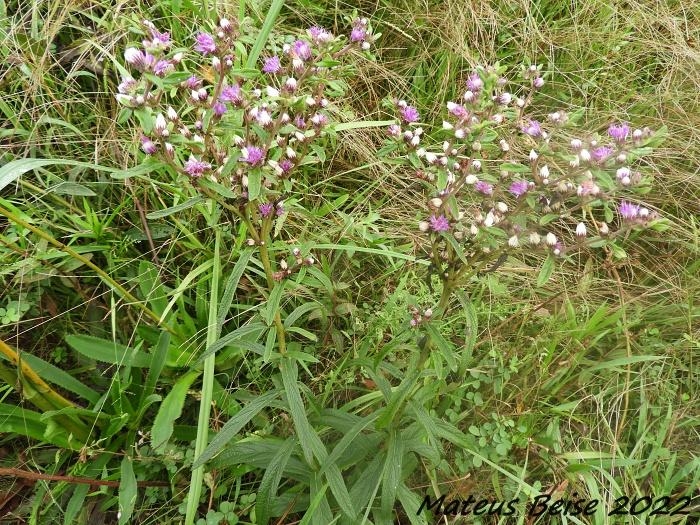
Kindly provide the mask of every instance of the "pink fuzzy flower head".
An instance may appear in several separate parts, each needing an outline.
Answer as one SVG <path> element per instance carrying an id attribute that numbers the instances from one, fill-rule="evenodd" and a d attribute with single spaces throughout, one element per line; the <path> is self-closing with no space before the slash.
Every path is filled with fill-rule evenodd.
<path id="1" fill-rule="evenodd" d="M 418 121 L 419 117 L 419 113 L 415 107 L 407 105 L 401 108 L 400 113 L 402 120 L 406 123 L 412 123 Z"/>
<path id="2" fill-rule="evenodd" d="M 229 102 L 235 105 L 241 104 L 243 99 L 240 86 L 237 84 L 233 84 L 233 85 L 225 87 L 222 91 L 220 95 L 220 100 L 224 102 Z"/>
<path id="3" fill-rule="evenodd" d="M 513 182 L 510 187 L 509 190 L 514 196 L 519 197 L 525 194 L 528 190 L 528 181 L 519 180 Z"/>
<path id="4" fill-rule="evenodd" d="M 274 206 L 272 203 L 263 203 L 258 206 L 258 208 L 260 213 L 262 217 L 266 218 L 269 217 L 272 213 Z"/>
<path id="5" fill-rule="evenodd" d="M 619 143 L 624 143 L 629 135 L 630 131 L 629 124 L 623 123 L 619 125 L 611 125 L 608 130 L 608 135 L 614 140 Z"/>
<path id="6" fill-rule="evenodd" d="M 299 58 L 303 60 L 307 60 L 311 58 L 312 54 L 312 50 L 310 44 L 303 40 L 296 40 L 292 45 L 290 52 L 293 57 Z"/>
<path id="7" fill-rule="evenodd" d="M 443 215 L 436 216 L 434 215 L 430 217 L 430 228 L 435 232 L 442 232 L 450 230 L 450 225 L 448 219 Z"/>
<path id="8" fill-rule="evenodd" d="M 633 220 L 639 217 L 640 206 L 631 203 L 626 201 L 622 201 L 618 207 L 618 212 L 623 219 L 628 220 Z"/>
<path id="9" fill-rule="evenodd" d="M 212 108 L 214 115 L 219 116 L 219 117 L 226 113 L 227 109 L 225 104 L 220 99 L 215 103 L 213 104 Z"/>
<path id="10" fill-rule="evenodd" d="M 313 43 L 317 45 L 325 44 L 333 40 L 333 35 L 327 31 L 323 28 L 318 26 L 314 26 L 308 29 L 308 33 L 311 38 Z"/>
<path id="11" fill-rule="evenodd" d="M 209 163 L 195 159 L 192 155 L 189 159 L 185 164 L 184 167 L 185 172 L 194 178 L 201 177 L 204 172 L 212 168 Z"/>
<path id="12" fill-rule="evenodd" d="M 174 66 L 172 62 L 168 60 L 158 60 L 153 67 L 153 71 L 156 76 L 163 77 L 174 70 Z"/>
<path id="13" fill-rule="evenodd" d="M 195 49 L 196 51 L 205 55 L 209 53 L 214 53 L 216 50 L 216 45 L 214 39 L 210 34 L 202 32 L 197 35 Z"/>
<path id="14" fill-rule="evenodd" d="M 290 159 L 284 158 L 279 162 L 279 167 L 281 168 L 282 172 L 286 174 L 287 173 L 294 167 L 294 164 Z"/>
<path id="15" fill-rule="evenodd" d="M 608 159 L 612 155 L 614 151 L 613 147 L 607 146 L 601 146 L 592 150 L 591 155 L 592 159 L 597 162 L 601 163 Z"/>
<path id="16" fill-rule="evenodd" d="M 262 68 L 262 72 L 268 74 L 275 74 L 279 72 L 281 68 L 280 60 L 278 56 L 273 56 L 266 59 Z"/>
<path id="17" fill-rule="evenodd" d="M 542 131 L 541 126 L 539 122 L 535 120 L 529 120 L 527 126 L 523 126 L 521 129 L 524 133 L 533 137 L 537 138 L 542 136 Z"/>
<path id="18" fill-rule="evenodd" d="M 157 146 L 150 138 L 146 136 L 142 136 L 141 139 L 142 145 L 142 149 L 147 155 L 151 155 L 155 154 L 157 150 Z"/>
<path id="19" fill-rule="evenodd" d="M 256 146 L 249 145 L 249 146 L 242 148 L 240 160 L 254 166 L 260 165 L 264 161 L 265 155 L 264 151 L 260 148 Z"/>
<path id="20" fill-rule="evenodd" d="M 478 73 L 473 72 L 469 77 L 466 82 L 466 86 L 469 91 L 476 93 L 481 90 L 483 86 L 483 82 L 480 77 Z"/>
<path id="21" fill-rule="evenodd" d="M 493 193 L 493 185 L 483 181 L 479 181 L 475 183 L 474 188 L 477 192 L 481 193 L 484 195 L 492 195 Z"/>
<path id="22" fill-rule="evenodd" d="M 198 76 L 193 75 L 180 84 L 185 88 L 192 90 L 196 90 L 202 87 L 202 80 L 197 77 Z"/>

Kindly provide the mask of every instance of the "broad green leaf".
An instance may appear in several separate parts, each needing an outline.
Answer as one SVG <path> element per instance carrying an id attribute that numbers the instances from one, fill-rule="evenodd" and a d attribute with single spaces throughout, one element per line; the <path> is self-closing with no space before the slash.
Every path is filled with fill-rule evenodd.
<path id="1" fill-rule="evenodd" d="M 254 322 L 243 326 L 227 334 L 220 338 L 204 351 L 198 360 L 200 363 L 210 355 L 217 352 L 226 346 L 238 340 L 245 338 L 251 334 L 255 334 L 255 340 L 267 328 L 264 323 Z"/>
<path id="2" fill-rule="evenodd" d="M 549 279 L 553 271 L 555 262 L 554 256 L 551 254 L 549 254 L 543 263 L 543 264 L 537 278 L 536 285 L 538 287 L 542 287 Z"/>
<path id="3" fill-rule="evenodd" d="M 72 182 L 64 181 L 55 186 L 51 188 L 46 192 L 53 193 L 61 195 L 80 196 L 96 196 L 97 194 L 92 190 L 84 185 Z"/>
<path id="4" fill-rule="evenodd" d="M 402 462 L 404 458 L 403 452 L 404 446 L 403 439 L 403 435 L 392 428 L 389 432 L 387 450 L 387 454 L 382 474 L 381 505 L 381 512 L 385 520 L 391 520 L 392 514 L 395 504 L 398 489 L 401 479 Z"/>
<path id="5" fill-rule="evenodd" d="M 257 491 L 255 508 L 256 510 L 256 523 L 263 525 L 267 525 L 270 519 L 270 509 L 272 508 L 284 470 L 290 458 L 296 444 L 296 439 L 292 438 L 288 438 L 281 447 L 277 450 L 264 474 Z"/>
<path id="6" fill-rule="evenodd" d="M 220 302 L 217 323 L 218 321 L 218 331 L 219 335 L 232 305 L 234 296 L 241 278 L 247 267 L 249 261 L 254 251 L 246 248 L 240 255 L 229 276 Z"/>
<path id="7" fill-rule="evenodd" d="M 246 405 L 232 418 L 225 424 L 198 458 L 194 459 L 193 468 L 203 465 L 212 458 L 254 417 L 262 410 L 271 404 L 278 396 L 278 391 L 271 391 L 255 398 Z"/>
<path id="8" fill-rule="evenodd" d="M 170 335 L 167 331 L 163 331 L 160 335 L 153 354 L 152 355 L 152 359 L 144 386 L 141 398 L 141 403 L 150 395 L 154 392 L 159 378 L 167 358 L 170 341 Z"/>
<path id="9" fill-rule="evenodd" d="M 279 309 L 282 296 L 284 291 L 285 282 L 284 280 L 276 283 L 272 291 L 269 295 L 265 305 L 265 313 L 264 318 L 267 325 L 271 326 Z"/>
<path id="10" fill-rule="evenodd" d="M 129 523 L 135 506 L 138 490 L 136 479 L 133 468 L 131 457 L 125 456 L 121 462 L 120 475 L 119 494 L 118 501 L 119 505 L 118 522 L 119 525 L 125 525 Z"/>
<path id="11" fill-rule="evenodd" d="M 155 417 L 151 433 L 151 443 L 154 450 L 159 453 L 163 453 L 168 442 L 173 432 L 175 422 L 181 415 L 187 393 L 191 385 L 200 374 L 198 371 L 193 371 L 180 378 L 174 385 L 163 401 Z"/>
<path id="12" fill-rule="evenodd" d="M 248 172 L 248 199 L 251 201 L 257 199 L 260 194 L 262 182 L 262 173 L 260 169 L 253 169 Z"/>
<path id="13" fill-rule="evenodd" d="M 103 362 L 120 365 L 129 362 L 130 366 L 141 368 L 147 368 L 151 366 L 151 356 L 141 351 L 127 347 L 118 343 L 86 335 L 68 335 L 65 339 L 69 346 L 81 354 L 91 359 Z"/>
<path id="14" fill-rule="evenodd" d="M 120 171 L 119 170 L 77 161 L 60 159 L 46 159 L 26 158 L 13 161 L 6 164 L 0 168 L 0 190 L 13 182 L 26 172 L 50 165 L 64 165 L 82 167 L 91 169 L 112 172 Z"/>
<path id="15" fill-rule="evenodd" d="M 427 333 L 428 333 L 433 344 L 435 344 L 443 356 L 449 368 L 453 372 L 457 370 L 457 362 L 454 355 L 453 345 L 447 341 L 432 323 L 428 323 L 425 325 Z"/>
<path id="16" fill-rule="evenodd" d="M 65 371 L 29 353 L 22 353 L 21 358 L 43 379 L 82 397 L 94 405 L 99 401 L 100 394 L 77 379 Z"/>
<path id="17" fill-rule="evenodd" d="M 159 316 L 164 312 L 167 305 L 167 295 L 160 278 L 159 272 L 155 265 L 149 261 L 142 260 L 139 265 L 139 285 L 142 295 L 148 302 L 152 310 Z"/>
<path id="18" fill-rule="evenodd" d="M 507 162 L 501 164 L 499 168 L 502 171 L 512 172 L 519 173 L 528 173 L 532 172 L 532 167 L 530 166 L 518 163 Z"/>
<path id="19" fill-rule="evenodd" d="M 392 392 L 392 396 L 387 405 L 382 410 L 376 426 L 379 430 L 389 426 L 399 412 L 402 407 L 406 397 L 414 386 L 420 374 L 420 370 L 413 370 L 407 375 L 396 389 Z"/>
<path id="20" fill-rule="evenodd" d="M 288 328 L 292 327 L 299 318 L 306 313 L 316 309 L 322 308 L 322 304 L 315 302 L 308 302 L 303 304 L 298 307 L 287 316 L 284 320 L 284 327 Z"/>
<path id="21" fill-rule="evenodd" d="M 405 483 L 400 483 L 397 496 L 406 514 L 411 525 L 430 525 L 426 519 L 426 513 L 424 512 L 418 513 L 425 496 L 424 494 L 421 496 L 410 490 Z"/>
<path id="22" fill-rule="evenodd" d="M 182 203 L 165 209 L 152 212 L 145 216 L 149 219 L 158 219 L 166 217 L 173 214 L 190 208 L 206 200 L 203 197 L 197 196 L 186 201 Z"/>
<path id="23" fill-rule="evenodd" d="M 246 67 L 249 69 L 256 69 L 258 59 L 268 40 L 268 38 L 279 15 L 281 9 L 284 4 L 284 0 L 273 0 L 267 10 L 267 14 L 262 27 L 248 56 L 246 63 Z"/>

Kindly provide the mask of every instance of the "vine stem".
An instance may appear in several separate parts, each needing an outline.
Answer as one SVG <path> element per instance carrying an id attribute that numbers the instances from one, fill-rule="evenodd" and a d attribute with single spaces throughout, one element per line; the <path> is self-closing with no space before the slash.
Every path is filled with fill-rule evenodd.
<path id="1" fill-rule="evenodd" d="M 261 239 L 259 249 L 261 259 L 267 279 L 268 288 L 271 293 L 274 288 L 275 284 L 268 247 L 270 240 L 270 230 L 272 222 L 270 218 L 266 218 L 263 223 L 263 227 L 260 236 Z M 274 317 L 275 328 L 277 333 L 277 343 L 281 355 L 286 355 L 286 338 L 284 326 L 282 322 L 280 310 L 279 312 L 279 308 Z"/>

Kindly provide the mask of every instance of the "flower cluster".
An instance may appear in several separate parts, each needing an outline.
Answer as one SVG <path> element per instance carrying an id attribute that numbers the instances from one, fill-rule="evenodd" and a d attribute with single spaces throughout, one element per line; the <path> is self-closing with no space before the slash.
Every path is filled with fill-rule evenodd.
<path id="1" fill-rule="evenodd" d="M 216 26 L 197 32 L 188 52 L 171 53 L 176 48 L 168 32 L 161 32 L 149 21 L 144 21 L 142 31 L 145 36 L 141 46 L 128 47 L 124 53 L 125 64 L 131 68 L 131 75 L 124 77 L 118 87 L 117 100 L 139 118 L 141 150 L 147 155 L 157 157 L 179 174 L 187 177 L 202 191 L 211 191 L 210 181 L 228 188 L 225 192 L 214 185 L 214 192 L 230 200 L 233 192 L 244 214 L 250 215 L 256 207 L 246 208 L 248 202 L 255 201 L 260 218 L 267 220 L 282 214 L 280 195 L 289 191 L 292 172 L 302 164 L 310 164 L 319 160 L 313 142 L 324 135 L 336 111 L 333 101 L 343 95 L 340 82 L 344 71 L 341 59 L 357 46 L 365 50 L 373 38 L 367 20 L 355 20 L 349 37 L 337 37 L 323 27 L 313 26 L 302 35 L 289 37 L 281 47 L 264 50 L 255 72 L 245 68 L 240 50 L 242 29 L 234 22 L 222 17 Z"/>
<path id="2" fill-rule="evenodd" d="M 503 77 L 503 69 L 482 67 L 466 73 L 460 99 L 447 102 L 441 130 L 430 136 L 443 135 L 442 144 L 422 145 L 423 127 L 416 127 L 420 112 L 403 100 L 392 100 L 388 106 L 396 116 L 396 122 L 387 128 L 388 141 L 383 152 L 399 151 L 416 172 L 416 178 L 430 189 L 426 216 L 418 222 L 418 229 L 431 238 L 427 246 L 433 264 L 445 270 L 441 275 L 461 274 L 472 268 L 483 269 L 517 249 L 542 249 L 557 257 L 563 255 L 572 244 L 604 245 L 629 228 L 645 226 L 659 217 L 644 205 L 632 203 L 637 189 L 641 194 L 648 190 L 647 180 L 634 165 L 636 160 L 660 142 L 663 130 L 657 134 L 646 128 L 632 130 L 627 122 L 614 122 L 602 133 L 569 133 L 579 116 L 558 110 L 543 119 L 532 116 L 531 103 L 535 94 L 546 83 L 537 66 L 524 67 L 524 84 L 508 89 L 512 82 Z"/>

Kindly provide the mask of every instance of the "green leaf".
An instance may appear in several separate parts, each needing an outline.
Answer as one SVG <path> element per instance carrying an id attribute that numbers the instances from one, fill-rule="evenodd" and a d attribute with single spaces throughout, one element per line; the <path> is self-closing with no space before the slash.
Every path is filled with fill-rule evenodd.
<path id="1" fill-rule="evenodd" d="M 198 458 L 194 458 L 193 469 L 203 465 L 217 454 L 246 424 L 262 410 L 270 405 L 278 396 L 278 391 L 271 391 L 257 397 L 251 401 L 244 407 L 232 418 L 225 424 Z"/>
<path id="2" fill-rule="evenodd" d="M 231 343 L 244 338 L 251 334 L 256 334 L 254 339 L 257 339 L 262 332 L 265 331 L 266 327 L 263 323 L 255 322 L 243 326 L 223 336 L 216 341 L 204 351 L 198 360 L 200 363 L 210 355 L 218 351 Z"/>
<path id="3" fill-rule="evenodd" d="M 173 432 L 175 422 L 181 415 L 187 393 L 192 383 L 201 373 L 197 371 L 192 371 L 179 379 L 174 385 L 163 401 L 155 417 L 151 433 L 151 443 L 154 450 L 159 453 L 164 453 L 167 444 Z"/>
<path id="4" fill-rule="evenodd" d="M 83 335 L 69 335 L 64 339 L 74 350 L 87 357 L 94 360 L 108 363 L 120 365 L 128 363 L 131 366 L 139 368 L 149 368 L 151 365 L 151 356 L 139 350 L 133 349 L 112 341 L 106 340 L 91 336 Z"/>
<path id="5" fill-rule="evenodd" d="M 23 174 L 29 171 L 51 165 L 66 165 L 110 172 L 117 172 L 119 170 L 77 161 L 58 159 L 44 159 L 26 158 L 13 161 L 6 164 L 0 168 L 0 190 L 7 186 L 16 180 Z"/>
<path id="6" fill-rule="evenodd" d="M 100 400 L 100 394 L 83 383 L 65 371 L 29 353 L 22 353 L 21 358 L 44 380 L 50 382 L 84 398 L 94 405 Z"/>
<path id="7" fill-rule="evenodd" d="M 249 261 L 253 253 L 252 249 L 246 249 L 240 254 L 239 258 L 234 266 L 228 279 L 220 302 L 217 323 L 218 321 L 218 332 L 220 336 L 221 331 L 232 305 L 234 296 L 241 278 L 247 267 Z"/>
<path id="8" fill-rule="evenodd" d="M 554 267 L 555 260 L 553 255 L 549 254 L 543 263 L 542 267 L 540 271 L 536 282 L 536 286 L 541 287 L 548 281 L 553 271 Z"/>
<path id="9" fill-rule="evenodd" d="M 382 409 L 376 426 L 379 430 L 388 427 L 394 419 L 401 408 L 407 396 L 415 384 L 420 374 L 420 371 L 416 369 L 406 376 L 399 386 L 394 390 L 387 406 Z"/>
<path id="10" fill-rule="evenodd" d="M 143 260 L 139 264 L 139 285 L 142 295 L 148 302 L 153 312 L 161 316 L 167 307 L 167 295 L 160 279 L 159 272 L 155 265 L 148 261 Z"/>
<path id="11" fill-rule="evenodd" d="M 457 362 L 455 358 L 453 346 L 445 339 L 432 323 L 427 323 L 425 326 L 427 332 L 430 336 L 431 341 L 437 346 L 444 358 L 449 368 L 453 372 L 457 370 Z"/>
<path id="12" fill-rule="evenodd" d="M 267 10 L 267 14 L 260 32 L 257 37 L 248 57 L 246 63 L 246 68 L 255 69 L 257 64 L 256 63 L 268 40 L 269 35 L 279 15 L 281 9 L 284 3 L 284 0 L 273 0 Z"/>
<path id="13" fill-rule="evenodd" d="M 186 200 L 182 203 L 165 209 L 152 212 L 145 216 L 149 219 L 160 219 L 187 209 L 192 207 L 204 201 L 205 199 L 199 196 Z"/>
<path id="14" fill-rule="evenodd" d="M 519 173 L 528 173 L 532 172 L 532 168 L 533 167 L 518 163 L 505 162 L 507 163 L 502 163 L 499 167 L 500 170 L 503 171 Z"/>
<path id="15" fill-rule="evenodd" d="M 131 457 L 125 456 L 121 463 L 120 473 L 119 495 L 118 499 L 119 505 L 119 516 L 118 525 L 125 525 L 129 523 L 135 506 L 138 490 L 136 479 L 133 468 Z"/>
<path id="16" fill-rule="evenodd" d="M 397 432 L 395 429 L 391 429 L 389 434 L 387 450 L 387 454 L 382 474 L 381 507 L 381 512 L 384 519 L 391 521 L 397 495 L 398 488 L 401 481 L 402 460 L 404 459 L 402 434 Z"/>
<path id="17" fill-rule="evenodd" d="M 396 120 L 386 120 L 382 121 L 363 121 L 340 123 L 333 126 L 336 131 L 343 131 L 359 129 L 368 128 L 386 127 L 396 123 Z"/>
<path id="18" fill-rule="evenodd" d="M 281 300 L 285 285 L 285 280 L 276 283 L 272 291 L 269 295 L 265 305 L 265 312 L 264 319 L 267 325 L 271 326 L 279 309 Z"/>
<path id="19" fill-rule="evenodd" d="M 262 178 L 262 174 L 261 170 L 257 169 L 253 169 L 248 172 L 248 199 L 251 201 L 255 200 L 260 194 L 261 188 Z"/>
<path id="20" fill-rule="evenodd" d="M 277 450 L 264 474 L 257 491 L 255 508 L 256 522 L 262 525 L 267 525 L 270 519 L 270 511 L 276 498 L 279 485 L 284 471 L 296 444 L 296 439 L 292 438 L 288 438 L 281 447 Z"/>
<path id="21" fill-rule="evenodd" d="M 152 359 L 143 389 L 140 404 L 155 391 L 156 385 L 166 361 L 170 342 L 170 335 L 167 331 L 163 331 L 160 335 L 153 354 Z"/>
<path id="22" fill-rule="evenodd" d="M 52 188 L 48 189 L 48 193 L 53 193 L 62 195 L 79 196 L 96 196 L 97 194 L 92 190 L 84 185 L 72 182 L 65 181 L 60 183 Z"/>
<path id="23" fill-rule="evenodd" d="M 315 302 L 308 302 L 299 306 L 286 317 L 283 324 L 285 328 L 289 328 L 293 326 L 295 322 L 304 314 L 313 310 L 321 308 L 323 306 L 319 303 Z"/>

